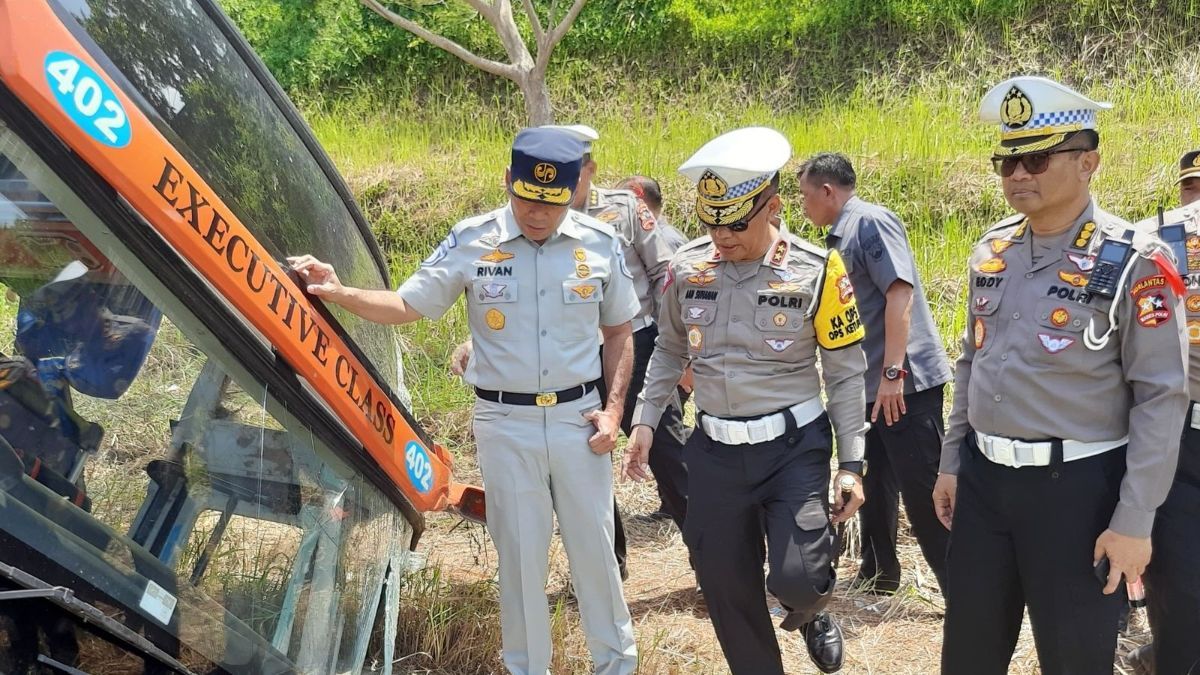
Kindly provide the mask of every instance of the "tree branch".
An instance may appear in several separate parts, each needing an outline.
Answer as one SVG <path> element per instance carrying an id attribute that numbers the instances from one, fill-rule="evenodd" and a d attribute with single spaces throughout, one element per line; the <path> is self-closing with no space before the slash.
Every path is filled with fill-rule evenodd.
<path id="1" fill-rule="evenodd" d="M 521 0 L 527 16 L 532 26 L 534 35 L 535 41 L 539 48 L 539 51 L 545 36 L 545 33 L 539 17 L 533 5 L 532 0 Z"/>
<path id="2" fill-rule="evenodd" d="M 360 0 L 361 3 L 388 21 L 473 66 L 497 76 L 516 81 L 519 71 L 512 65 L 478 56 L 455 42 L 431 31 L 419 24 L 388 9 L 377 0 Z M 476 2 L 472 0 L 466 0 L 475 6 Z"/>
<path id="3" fill-rule="evenodd" d="M 586 4 L 587 0 L 574 0 L 573 4 L 548 37 L 544 46 L 539 45 L 536 63 L 537 67 L 544 69 L 548 64 L 554 48 L 563 38 Z"/>

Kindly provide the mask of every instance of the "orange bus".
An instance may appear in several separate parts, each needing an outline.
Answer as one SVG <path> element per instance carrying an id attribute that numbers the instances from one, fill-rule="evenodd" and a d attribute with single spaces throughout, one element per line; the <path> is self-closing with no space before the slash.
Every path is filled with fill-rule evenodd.
<path id="1" fill-rule="evenodd" d="M 282 262 L 287 255 L 318 251 L 355 287 L 388 288 L 389 267 L 343 181 L 295 109 L 214 0 L 0 0 L 0 463 L 0 673 L 359 673 L 372 661 L 391 671 L 401 578 L 428 511 L 449 509 L 481 520 L 482 493 L 452 481 L 451 460 L 409 414 L 396 334 L 310 298 Z"/>

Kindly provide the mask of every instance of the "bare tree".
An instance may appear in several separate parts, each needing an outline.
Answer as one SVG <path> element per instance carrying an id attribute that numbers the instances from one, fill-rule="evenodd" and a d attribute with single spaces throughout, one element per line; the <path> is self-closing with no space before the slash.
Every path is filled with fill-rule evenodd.
<path id="1" fill-rule="evenodd" d="M 484 71 L 514 81 L 522 91 L 529 123 L 535 125 L 552 123 L 554 118 L 546 81 L 546 73 L 553 50 L 565 35 L 585 5 L 586 0 L 573 0 L 569 9 L 559 19 L 555 18 L 555 0 L 550 1 L 546 24 L 542 22 L 532 0 L 520 0 L 532 29 L 536 55 L 532 55 L 515 21 L 510 0 L 461 0 L 480 14 L 495 30 L 501 41 L 509 59 L 507 63 L 479 56 L 455 42 L 430 30 L 418 23 L 387 8 L 381 0 L 359 0 L 366 6 L 395 25 L 440 48 L 469 64 Z"/>

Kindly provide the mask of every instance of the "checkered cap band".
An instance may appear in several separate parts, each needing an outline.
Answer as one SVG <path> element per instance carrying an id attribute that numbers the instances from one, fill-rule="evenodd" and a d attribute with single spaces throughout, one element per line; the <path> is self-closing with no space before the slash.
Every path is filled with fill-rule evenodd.
<path id="1" fill-rule="evenodd" d="M 1005 127 L 1006 131 L 1028 132 L 1032 130 L 1047 128 L 1054 128 L 1077 125 L 1084 129 L 1095 129 L 1096 111 L 1092 110 L 1068 110 L 1064 111 L 1047 112 L 1035 114 L 1030 122 L 1018 128 Z"/>
<path id="2" fill-rule="evenodd" d="M 765 174 L 758 177 L 731 187 L 721 199 L 724 201 L 737 199 L 751 193 L 755 190 L 770 178 L 772 174 Z"/>

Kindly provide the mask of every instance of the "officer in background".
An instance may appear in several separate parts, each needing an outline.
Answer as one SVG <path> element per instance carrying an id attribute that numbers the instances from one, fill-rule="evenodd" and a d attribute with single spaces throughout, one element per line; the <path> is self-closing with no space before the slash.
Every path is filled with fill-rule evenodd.
<path id="1" fill-rule="evenodd" d="M 896 551 L 899 499 L 902 490 L 907 516 L 924 556 L 943 589 L 948 532 L 938 520 L 931 501 L 943 435 L 943 387 L 952 377 L 944 348 L 923 291 L 904 225 L 892 211 L 856 197 L 857 176 L 849 159 L 839 153 L 821 153 L 804 162 L 798 173 L 805 214 L 819 227 L 828 228 L 826 244 L 840 253 L 853 285 L 860 314 L 865 328 L 867 419 L 872 423 L 866 437 L 866 459 L 869 470 L 863 478 L 866 502 L 860 512 L 862 527 L 862 562 L 855 585 L 869 591 L 891 593 L 899 589 L 901 567 Z"/>
<path id="2" fill-rule="evenodd" d="M 988 230 L 970 256 L 968 322 L 956 371 L 954 401 L 934 494 L 938 515 L 952 532 L 948 555 L 942 673 L 949 675 L 1005 674 L 1021 627 L 1023 608 L 1028 609 L 1043 674 L 1112 673 L 1118 617 L 1125 598 L 1120 579 L 1137 580 L 1149 562 L 1151 529 L 1174 472 L 1187 393 L 1178 279 L 1160 242 L 1094 205 L 1089 185 L 1100 164 L 1095 112 L 1110 108 L 1046 78 L 1020 77 L 998 84 L 981 100 L 982 117 L 1001 124 L 1001 141 L 992 158 L 1009 205 L 1019 213 Z"/>
<path id="3" fill-rule="evenodd" d="M 486 491 L 488 530 L 498 550 L 503 659 L 509 673 L 547 675 L 551 660 L 550 622 L 545 588 L 553 516 L 557 514 L 595 673 L 628 675 L 637 668 L 636 646 L 613 549 L 612 470 L 609 453 L 615 446 L 632 359 L 631 319 L 638 314 L 638 302 L 617 236 L 609 226 L 570 209 L 585 148 L 560 130 L 524 129 L 516 137 L 506 181 L 511 199 L 506 207 L 460 222 L 396 293 L 342 287 L 332 267 L 307 255 L 290 261 L 307 282 L 309 292 L 370 320 L 394 325 L 441 316 L 464 294 L 475 352 L 464 377 L 475 389 L 474 435 Z M 596 393 L 602 374 L 610 389 L 606 402 Z M 608 346 L 602 362 L 597 338 L 602 333 Z"/>
<path id="4" fill-rule="evenodd" d="M 851 285 L 838 254 L 810 245 L 789 232 L 780 218 L 779 171 L 791 156 L 788 141 L 775 130 L 754 126 L 729 132 L 704 145 L 679 169 L 697 185 L 696 214 L 711 233 L 681 248 L 671 263 L 669 284 L 662 298 L 660 334 L 634 418 L 635 428 L 624 458 L 625 475 L 638 481 L 646 478 L 646 456 L 654 441 L 652 433 L 689 359 L 694 367 L 698 424 L 684 451 L 689 469 L 689 511 L 684 533 L 720 644 L 733 675 L 783 675 L 782 659 L 763 591 L 764 551 L 771 569 L 765 585 L 788 612 L 780 628 L 801 631 L 811 658 L 822 672 L 835 672 L 842 664 L 842 631 L 825 610 L 836 581 L 831 564 L 833 539 L 828 500 L 832 438 L 837 435 L 839 478 L 849 482 L 850 497 L 833 505 L 837 523 L 849 519 L 862 503 L 863 416 L 865 359 L 859 343 L 863 336 Z M 826 413 L 820 397 L 823 377 L 830 413 Z"/>
<path id="5" fill-rule="evenodd" d="M 1153 556 L 1145 576 L 1147 608 L 1154 638 L 1153 644 L 1138 649 L 1129 657 L 1147 672 L 1167 675 L 1175 673 L 1200 673 L 1200 515 L 1200 402 L 1200 321 L 1200 150 L 1184 154 L 1180 162 L 1179 190 L 1182 207 L 1165 213 L 1161 221 L 1156 217 L 1138 223 L 1138 228 L 1159 234 L 1167 242 L 1183 240 L 1174 257 L 1189 290 L 1185 300 L 1186 332 L 1189 344 L 1188 386 L 1191 402 L 1183 418 L 1184 427 L 1176 473 L 1165 502 L 1158 509 L 1153 532 Z"/>

